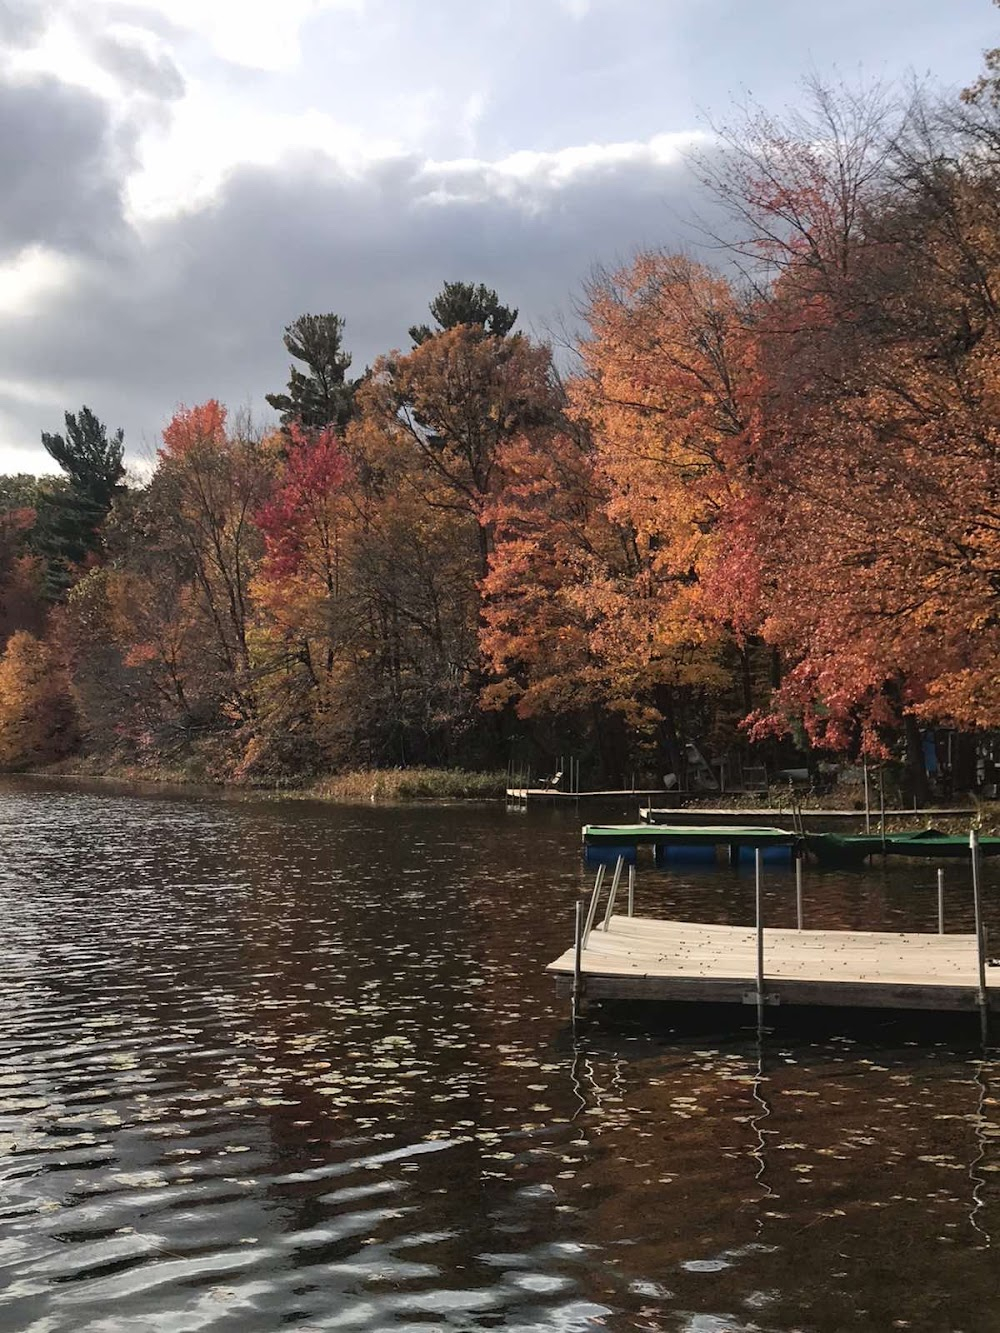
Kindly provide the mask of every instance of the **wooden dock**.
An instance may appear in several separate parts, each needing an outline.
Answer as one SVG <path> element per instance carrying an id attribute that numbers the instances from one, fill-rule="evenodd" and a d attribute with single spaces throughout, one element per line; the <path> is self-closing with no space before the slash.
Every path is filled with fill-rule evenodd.
<path id="1" fill-rule="evenodd" d="M 705 823 L 716 824 L 730 820 L 742 822 L 748 819 L 777 821 L 797 828 L 807 819 L 865 821 L 866 810 L 829 809 L 802 807 L 746 807 L 742 808 L 722 807 L 717 808 L 680 806 L 676 808 L 645 806 L 639 809 L 639 818 L 643 823 L 672 825 Z M 870 820 L 876 823 L 883 820 L 926 820 L 934 818 L 972 818 L 978 813 L 975 807 L 925 807 L 918 809 L 892 809 L 868 811 Z"/>
<path id="2" fill-rule="evenodd" d="M 767 929 L 764 952 L 764 1004 L 976 1011 L 980 1002 L 977 940 L 975 934 L 878 933 L 819 930 Z M 606 925 L 593 928 L 579 958 L 584 997 L 593 998 L 757 1004 L 757 931 L 753 928 L 613 915 Z M 571 995 L 576 967 L 575 946 L 548 965 L 561 995 Z M 990 1009 L 1000 1010 L 1000 965 L 987 969 L 987 999 Z"/>
<path id="3" fill-rule="evenodd" d="M 942 878 L 939 874 L 938 933 L 813 930 L 804 929 L 802 859 L 796 859 L 796 929 L 765 927 L 762 892 L 764 857 L 768 844 L 794 841 L 790 834 L 774 829 L 746 828 L 737 832 L 753 849 L 755 868 L 755 918 L 753 927 L 635 917 L 634 911 L 636 868 L 619 852 L 604 904 L 601 898 L 608 866 L 600 864 L 589 902 L 576 901 L 574 945 L 548 966 L 560 993 L 572 996 L 574 1017 L 584 999 L 644 999 L 756 1005 L 758 1031 L 763 1034 L 765 1007 L 778 1004 L 923 1010 L 978 1010 L 983 1041 L 987 1039 L 989 1011 L 1000 1009 L 1000 960 L 989 959 L 982 915 L 979 831 L 970 830 L 969 845 L 975 930 L 971 934 L 945 933 Z M 666 842 L 716 841 L 720 829 L 655 829 Z M 619 888 L 627 905 L 624 912 L 615 913 Z"/>
<path id="4" fill-rule="evenodd" d="M 576 791 L 567 791 L 549 787 L 530 787 L 517 786 L 506 788 L 506 799 L 509 805 L 526 805 L 530 802 L 546 801 L 565 804 L 587 801 L 615 800 L 625 798 L 649 800 L 662 794 L 662 789 L 648 790 L 637 788 L 607 789 Z"/>

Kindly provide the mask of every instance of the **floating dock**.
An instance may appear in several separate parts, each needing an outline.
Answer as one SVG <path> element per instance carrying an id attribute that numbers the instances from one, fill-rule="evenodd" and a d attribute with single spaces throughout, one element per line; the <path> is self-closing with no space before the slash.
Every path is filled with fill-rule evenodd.
<path id="1" fill-rule="evenodd" d="M 625 798 L 648 800 L 662 795 L 662 789 L 646 790 L 638 788 L 607 789 L 576 791 L 567 791 L 551 787 L 530 787 L 518 786 L 506 788 L 506 799 L 508 804 L 525 806 L 530 802 L 547 801 L 557 804 L 568 804 L 583 801 L 607 801 Z"/>
<path id="2" fill-rule="evenodd" d="M 976 1011 L 980 1004 L 977 942 L 975 934 L 878 933 L 819 930 L 767 929 L 765 938 L 763 1003 L 827 1006 Z M 757 1004 L 757 937 L 755 928 L 613 915 L 607 925 L 592 930 L 580 958 L 584 997 L 596 999 L 644 999 L 712 1003 Z M 575 948 L 570 948 L 546 969 L 556 977 L 557 993 L 568 997 L 572 993 L 575 971 Z M 1000 1010 L 1000 966 L 988 966 L 987 999 L 991 1010 Z"/>
<path id="3" fill-rule="evenodd" d="M 584 846 L 618 845 L 697 846 L 739 845 L 754 848 L 768 846 L 791 846 L 799 840 L 797 835 L 788 831 L 769 827 L 752 825 L 688 826 L 673 826 L 638 824 L 626 825 L 587 825 L 581 829 Z"/>
<path id="4" fill-rule="evenodd" d="M 588 862 L 613 861 L 621 854 L 629 861 L 635 861 L 638 846 L 651 846 L 658 864 L 664 858 L 696 859 L 714 863 L 720 847 L 732 862 L 760 849 L 766 849 L 768 859 L 781 859 L 789 864 L 794 853 L 801 850 L 801 839 L 798 834 L 776 828 L 742 825 L 698 826 L 671 826 L 642 824 L 596 825 L 587 824 L 581 829 L 584 854 Z"/>
<path id="5" fill-rule="evenodd" d="M 842 820 L 865 821 L 865 810 L 819 809 L 796 807 L 795 811 L 788 807 L 712 808 L 697 807 L 661 808 L 647 806 L 639 808 L 639 818 L 643 823 L 666 825 L 691 824 L 716 824 L 730 820 L 741 821 L 749 818 L 801 826 L 804 820 Z M 973 807 L 963 808 L 892 809 L 868 811 L 870 821 L 942 818 L 949 817 L 972 818 L 979 812 Z"/>
<path id="6" fill-rule="evenodd" d="M 640 845 L 651 845 L 658 854 L 665 849 L 702 848 L 712 860 L 718 847 L 724 848 L 732 859 L 744 849 L 784 848 L 798 856 L 808 852 L 822 865 L 843 866 L 856 865 L 875 855 L 941 860 L 967 858 L 969 854 L 969 835 L 950 835 L 931 828 L 909 833 L 845 835 L 832 833 L 796 832 L 779 828 L 734 824 L 666 824 L 650 823 L 582 826 L 582 840 L 588 859 L 596 861 L 623 853 L 632 861 Z M 1000 856 L 1000 837 L 983 836 L 978 839 L 979 854 L 987 857 Z"/>
<path id="7" fill-rule="evenodd" d="M 703 829 L 627 826 L 629 834 L 663 846 L 738 842 L 752 848 L 755 867 L 755 919 L 753 927 L 634 916 L 635 868 L 624 850 L 618 853 L 604 904 L 600 902 L 608 865 L 600 864 L 589 903 L 577 899 L 574 944 L 547 967 L 556 980 L 557 992 L 572 996 L 574 1016 L 585 998 L 755 1004 L 759 1031 L 763 1032 L 765 1006 L 779 1004 L 926 1010 L 978 1010 L 984 1042 L 990 1010 L 1000 1009 L 1000 960 L 988 959 L 981 901 L 981 855 L 978 831 L 972 830 L 965 845 L 970 857 L 975 930 L 972 934 L 945 933 L 942 878 L 939 873 L 938 933 L 804 930 L 802 857 L 796 857 L 796 929 L 764 928 L 762 883 L 765 854 L 775 844 L 790 852 L 800 840 L 786 831 L 755 827 Z M 622 828 L 584 827 L 584 837 L 600 848 L 603 835 L 621 837 Z M 615 912 L 620 887 L 627 909 Z"/>

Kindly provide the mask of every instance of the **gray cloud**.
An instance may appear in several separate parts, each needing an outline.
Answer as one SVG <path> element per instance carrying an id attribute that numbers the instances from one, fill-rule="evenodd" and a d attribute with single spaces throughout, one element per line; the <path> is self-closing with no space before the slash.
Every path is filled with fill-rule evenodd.
<path id="1" fill-rule="evenodd" d="M 485 281 L 521 310 L 521 326 L 543 332 L 547 320 L 569 308 L 594 262 L 625 258 L 636 245 L 679 245 L 691 238 L 681 221 L 693 183 L 685 167 L 638 151 L 560 174 L 545 163 L 516 177 L 485 164 L 465 164 L 460 170 L 429 166 L 412 156 L 376 164 L 360 175 L 345 175 L 326 159 L 310 158 L 277 168 L 244 168 L 233 173 L 212 205 L 150 227 L 114 260 L 86 263 L 73 286 L 21 318 L 0 320 L 0 363 L 19 386 L 44 373 L 46 401 L 7 404 L 7 443 L 33 445 L 41 429 L 52 429 L 51 393 L 62 392 L 66 408 L 86 402 L 110 423 L 124 425 L 130 446 L 153 441 L 178 402 L 194 403 L 210 396 L 263 411 L 263 393 L 281 388 L 288 374 L 281 329 L 303 311 L 335 311 L 347 317 L 347 341 L 359 370 L 382 351 L 407 344 L 407 326 L 426 317 L 426 306 L 446 278 Z"/>
<path id="2" fill-rule="evenodd" d="M 99 253 L 120 242 L 123 225 L 120 180 L 122 167 L 120 138 L 113 132 L 107 107 L 101 100 L 83 90 L 67 86 L 49 77 L 0 85 L 0 178 L 3 182 L 3 206 L 0 210 L 0 257 L 7 257 L 34 243 L 69 252 Z"/>
<path id="3" fill-rule="evenodd" d="M 98 63 L 115 77 L 128 90 L 144 93 L 163 101 L 175 100 L 183 96 L 185 89 L 184 80 L 174 62 L 167 55 L 152 56 L 137 44 L 106 34 L 91 42 L 91 50 Z"/>
<path id="4" fill-rule="evenodd" d="M 46 7 L 37 0 L 0 0 L 0 44 L 16 48 L 30 46 L 42 32 L 47 21 L 48 15 Z"/>

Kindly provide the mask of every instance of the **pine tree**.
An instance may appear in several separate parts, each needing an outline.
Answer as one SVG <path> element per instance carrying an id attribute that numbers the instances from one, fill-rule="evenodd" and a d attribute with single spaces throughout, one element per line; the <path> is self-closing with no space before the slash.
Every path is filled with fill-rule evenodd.
<path id="1" fill-rule="evenodd" d="M 438 326 L 435 331 L 425 324 L 412 326 L 408 332 L 415 346 L 420 346 L 438 333 L 463 325 L 478 326 L 489 336 L 504 337 L 511 331 L 518 317 L 518 310 L 507 307 L 500 302 L 497 292 L 482 285 L 460 282 L 445 282 L 443 289 L 430 304 L 429 309 Z"/>
<path id="2" fill-rule="evenodd" d="M 287 392 L 265 394 L 266 401 L 281 414 L 282 425 L 287 427 L 294 423 L 319 430 L 329 426 L 342 429 L 353 416 L 355 383 L 345 378 L 352 359 L 342 346 L 345 321 L 341 316 L 329 313 L 321 315 L 303 314 L 285 329 L 283 342 L 290 355 L 307 367 L 306 373 L 291 365 Z"/>
<path id="3" fill-rule="evenodd" d="M 107 429 L 89 408 L 83 406 L 78 414 L 64 413 L 66 435 L 41 433 L 42 444 L 64 472 L 64 479 L 46 487 L 39 496 L 34 545 L 47 562 L 46 591 L 55 600 L 64 594 L 70 583 L 72 567 L 81 563 L 99 547 L 101 528 L 124 476 L 124 436 L 120 428 L 109 438 Z"/>

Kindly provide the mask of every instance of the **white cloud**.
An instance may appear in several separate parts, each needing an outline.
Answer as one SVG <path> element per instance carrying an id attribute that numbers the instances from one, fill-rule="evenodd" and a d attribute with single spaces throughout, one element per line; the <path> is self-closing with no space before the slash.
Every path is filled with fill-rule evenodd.
<path id="1" fill-rule="evenodd" d="M 16 259 L 0 265 L 0 307 L 7 319 L 35 313 L 49 299 L 67 290 L 75 266 L 67 257 L 37 244 L 21 252 Z"/>
<path id="2" fill-rule="evenodd" d="M 550 152 L 520 151 L 494 162 L 471 158 L 442 161 L 427 160 L 422 166 L 420 176 L 425 185 L 422 202 L 434 205 L 483 202 L 495 198 L 519 204 L 530 212 L 546 207 L 551 195 L 578 181 L 627 168 L 646 169 L 654 176 L 658 169 L 680 166 L 688 149 L 710 143 L 711 137 L 700 130 L 655 136 L 647 142 L 629 142 L 572 146 Z"/>
<path id="3" fill-rule="evenodd" d="M 324 11 L 337 9 L 363 12 L 366 0 L 267 0 L 146 0 L 150 8 L 161 13 L 171 23 L 199 35 L 221 59 L 255 69 L 281 71 L 292 69 L 299 62 L 301 29 L 306 22 Z M 132 10 L 129 0 L 125 0 L 125 7 Z"/>
<path id="4" fill-rule="evenodd" d="M 165 217 L 207 205 L 218 192 L 228 172 L 240 165 L 269 166 L 291 158 L 317 154 L 349 174 L 373 161 L 400 153 L 404 146 L 399 140 L 374 138 L 324 112 L 310 109 L 297 115 L 256 112 L 237 105 L 220 105 L 208 89 L 193 88 L 162 131 L 153 130 L 144 138 L 139 151 L 141 166 L 127 181 L 126 197 L 130 214 L 136 222 Z M 207 136 L 204 130 L 207 117 L 211 117 L 212 134 Z"/>

